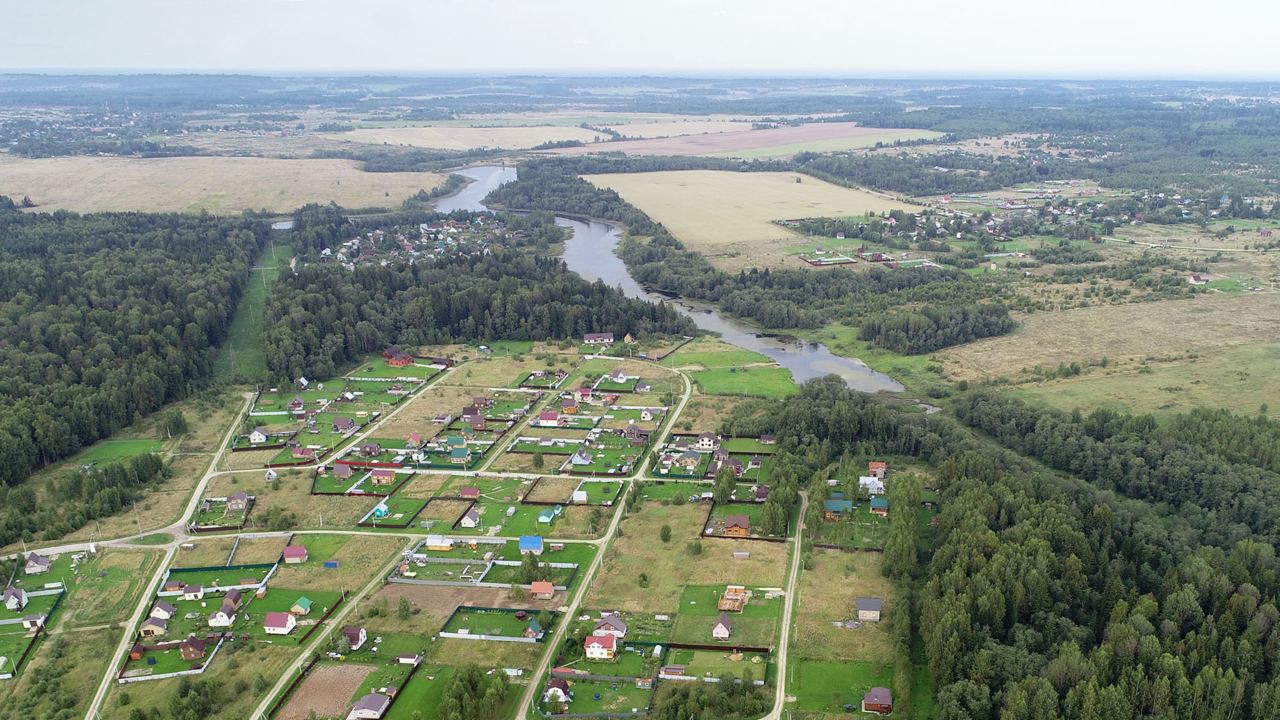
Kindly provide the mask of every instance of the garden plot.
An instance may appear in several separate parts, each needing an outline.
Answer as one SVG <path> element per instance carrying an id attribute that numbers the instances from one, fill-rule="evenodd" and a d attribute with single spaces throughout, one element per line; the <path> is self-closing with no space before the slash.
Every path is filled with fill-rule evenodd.
<path id="1" fill-rule="evenodd" d="M 637 687 L 636 683 L 616 682 L 601 682 L 586 680 L 570 681 L 571 701 L 565 706 L 565 711 L 573 715 L 593 716 L 601 714 L 642 712 L 648 709 L 654 692 L 653 687 Z"/>
<path id="2" fill-rule="evenodd" d="M 276 563 L 281 557 L 284 548 L 288 543 L 288 538 L 280 536 L 254 536 L 242 535 L 229 562 L 239 565 L 267 563 Z"/>
<path id="3" fill-rule="evenodd" d="M 356 524 L 362 527 L 383 528 L 406 528 L 411 526 L 429 501 L 418 498 L 391 496 L 381 500 Z"/>
<path id="4" fill-rule="evenodd" d="M 366 677 L 374 672 L 375 666 L 349 663 L 331 663 L 325 662 L 316 665 L 294 691 L 288 702 L 276 717 L 276 720 L 307 720 L 314 717 L 344 717 L 351 707 L 351 699 Z"/>
<path id="5" fill-rule="evenodd" d="M 722 645 L 729 648 L 744 647 L 772 647 L 776 639 L 783 608 L 782 588 L 774 588 L 775 594 L 768 589 L 747 587 L 753 594 L 740 612 L 723 612 L 718 609 L 718 603 L 726 589 L 726 585 L 688 585 L 681 592 L 675 624 L 669 642 L 676 643 Z M 728 618 L 731 628 L 729 639 L 718 639 L 712 636 L 712 629 L 722 614 Z"/>
<path id="6" fill-rule="evenodd" d="M 546 634 L 553 631 L 557 614 L 549 610 L 534 611 L 522 609 L 483 608 L 475 607 L 458 607 L 440 631 L 440 636 L 466 640 L 540 643 Z"/>
<path id="7" fill-rule="evenodd" d="M 391 366 L 383 359 L 375 359 L 366 363 L 344 376 L 350 380 L 402 381 L 408 383 L 420 384 L 438 375 L 443 370 L 438 366 L 430 364 L 427 360 L 423 359 L 409 365 L 401 366 Z"/>
<path id="8" fill-rule="evenodd" d="M 668 651 L 664 660 L 664 666 L 680 666 L 683 670 L 683 676 L 705 679 L 717 679 L 726 675 L 746 681 L 764 681 L 769 669 L 769 654 L 760 652 L 741 652 L 734 650 L 711 650 L 680 648 L 673 648 Z"/>
<path id="9" fill-rule="evenodd" d="M 523 502 L 534 503 L 551 503 L 568 504 L 571 500 L 575 491 L 582 482 L 571 478 L 545 477 L 538 479 L 527 494 L 523 497 Z"/>

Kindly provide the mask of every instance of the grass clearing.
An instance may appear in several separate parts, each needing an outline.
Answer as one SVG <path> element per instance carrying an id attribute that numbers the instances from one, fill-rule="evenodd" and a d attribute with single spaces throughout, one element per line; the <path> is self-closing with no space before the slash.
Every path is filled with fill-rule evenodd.
<path id="1" fill-rule="evenodd" d="M 59 625 L 70 627 L 88 626 L 125 620 L 136 604 L 143 589 L 156 570 L 161 558 L 159 551 L 136 551 L 104 547 L 93 557 L 78 567 L 74 575 L 66 578 L 67 596 L 59 611 Z"/>
<path id="2" fill-rule="evenodd" d="M 611 188 L 672 231 L 691 250 L 707 255 L 715 265 L 729 271 L 749 267 L 808 267 L 786 252 L 787 248 L 811 244 L 807 238 L 773 223 L 779 220 L 820 216 L 848 216 L 899 209 L 913 210 L 916 206 L 884 195 L 837 186 L 809 176 L 779 172 L 740 172 L 694 170 L 595 175 L 584 178 L 598 186 Z"/>
<path id="3" fill-rule="evenodd" d="M 814 548 L 811 555 L 812 568 L 803 570 L 798 583 L 793 652 L 796 657 L 816 660 L 835 661 L 852 658 L 886 664 L 893 660 L 893 642 L 888 620 L 894 598 L 892 583 L 880 573 L 883 555 L 876 553 L 849 553 Z M 855 600 L 858 596 L 877 597 L 884 600 L 882 619 L 879 623 L 863 623 L 862 627 L 851 629 L 834 627 L 832 623 L 856 619 Z"/>
<path id="4" fill-rule="evenodd" d="M 859 711 L 863 695 L 873 687 L 890 687 L 892 683 L 893 666 L 861 661 L 833 661 L 801 660 L 793 664 L 788 689 L 796 698 L 794 710 L 840 713 L 847 704 L 855 711 Z"/>
<path id="5" fill-rule="evenodd" d="M 390 536 L 352 535 L 325 559 L 339 563 L 337 568 L 323 568 L 323 561 L 309 555 L 307 562 L 293 565 L 282 565 L 272 580 L 271 584 L 306 591 L 318 590 L 356 589 L 369 579 L 372 573 L 381 569 L 396 553 L 404 548 L 406 542 L 401 538 Z M 312 536 L 302 536 L 294 539 L 305 544 Z"/>
<path id="6" fill-rule="evenodd" d="M 772 399 L 788 397 L 798 392 L 798 388 L 793 379 L 790 371 L 779 367 L 753 367 L 743 368 L 728 367 L 711 370 L 694 371 L 689 374 L 702 392 L 711 395 L 733 395 Z"/>
<path id="7" fill-rule="evenodd" d="M 278 277 L 281 269 L 289 264 L 290 252 L 284 248 L 277 249 L 273 243 L 259 257 L 234 314 L 227 339 L 214 360 L 214 376 L 225 383 L 237 380 L 253 381 L 266 377 L 267 369 L 262 340 L 265 303 L 268 293 Z"/>
<path id="8" fill-rule="evenodd" d="M 437 188 L 443 181 L 443 175 L 411 172 L 373 173 L 363 172 L 355 161 L 320 159 L 277 159 L 250 157 L 176 157 L 172 158 L 74 157 L 27 159 L 0 155 L 0 193 L 16 197 L 30 196 L 42 211 L 65 209 L 80 212 L 116 211 L 237 213 L 246 209 L 265 209 L 276 212 L 289 212 L 309 202 L 327 203 L 333 201 L 348 208 L 398 206 L 402 200 L 419 190 Z"/>

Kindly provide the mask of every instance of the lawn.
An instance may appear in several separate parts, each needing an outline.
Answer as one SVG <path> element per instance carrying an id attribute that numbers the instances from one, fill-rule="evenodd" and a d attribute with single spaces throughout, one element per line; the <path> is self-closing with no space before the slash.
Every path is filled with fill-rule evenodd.
<path id="1" fill-rule="evenodd" d="M 531 621 L 542 613 L 534 612 L 519 620 L 514 611 L 500 610 L 489 610 L 477 608 L 459 608 L 444 626 L 441 632 L 465 633 L 475 635 L 479 634 L 504 637 L 521 637 Z M 543 632 L 551 632 L 555 623 L 555 614 L 547 612 L 552 621 L 542 627 Z"/>
<path id="2" fill-rule="evenodd" d="M 388 364 L 379 356 L 345 375 L 346 378 L 357 380 L 364 378 L 395 379 L 400 378 L 412 378 L 421 381 L 430 379 L 441 372 L 438 368 L 427 365 L 427 360 L 421 360 L 422 365 L 417 364 L 395 367 Z M 387 387 L 395 383 L 382 383 Z"/>
<path id="3" fill-rule="evenodd" d="M 399 528 L 410 527 L 416 517 L 429 502 L 423 499 L 394 496 L 386 498 L 375 506 L 375 509 L 379 507 L 385 507 L 387 511 L 385 516 L 379 517 L 372 511 L 360 524 L 374 527 Z"/>
<path id="4" fill-rule="evenodd" d="M 134 551 L 105 548 L 86 562 L 79 565 L 75 573 L 67 578 L 67 598 L 58 613 L 67 626 L 88 626 L 124 620 L 135 606 L 142 591 L 152 576 L 161 556 L 157 551 Z"/>
<path id="5" fill-rule="evenodd" d="M 647 709 L 654 690 L 637 688 L 634 683 L 626 682 L 609 683 L 589 681 L 575 681 L 571 683 L 572 700 L 568 706 L 568 712 L 572 714 L 624 713 L 634 710 L 642 710 Z"/>
<path id="6" fill-rule="evenodd" d="M 445 688 L 454 673 L 454 668 L 442 665 L 422 666 L 411 680 L 400 689 L 398 699 L 386 716 L 386 720 L 438 720 L 441 700 Z"/>
<path id="7" fill-rule="evenodd" d="M 873 687 L 891 687 L 894 668 L 890 665 L 856 661 L 841 662 L 831 661 L 799 660 L 788 665 L 792 676 L 788 683 L 788 690 L 797 698 L 793 706 L 797 710 L 817 712 L 841 712 L 846 705 L 852 705 L 855 712 L 860 708 L 863 695 Z"/>
<path id="8" fill-rule="evenodd" d="M 741 679 L 748 674 L 752 680 L 765 678 L 768 668 L 768 657 L 761 653 L 744 653 L 736 654 L 717 651 L 680 649 L 672 649 L 663 662 L 667 665 L 681 665 L 685 667 L 685 674 L 689 676 L 720 677 L 728 674 Z"/>
<path id="9" fill-rule="evenodd" d="M 750 601 L 741 613 L 728 613 L 732 626 L 730 639 L 723 641 L 713 639 L 711 635 L 712 626 L 720 614 L 716 604 L 725 589 L 725 585 L 689 585 L 684 588 L 680 596 L 678 615 L 670 642 L 697 644 L 722 644 L 728 647 L 740 646 L 771 647 L 774 643 L 783 606 L 782 599 L 764 600 L 764 593 L 756 589 Z"/>
<path id="10" fill-rule="evenodd" d="M 789 370 L 778 367 L 762 367 L 732 368 L 692 371 L 690 375 L 702 392 L 711 395 L 733 395 L 773 399 L 789 397 L 799 391 Z"/>
<path id="11" fill-rule="evenodd" d="M 640 457 L 639 451 L 628 447 L 603 447 L 597 446 L 588 450 L 592 457 L 592 461 L 588 464 L 582 465 L 574 465 L 566 462 L 561 471 L 577 474 L 595 473 L 600 474 L 628 474 Z"/>
<path id="12" fill-rule="evenodd" d="M 660 364 L 666 367 L 679 368 L 694 368 L 709 369 L 735 367 L 760 363 L 772 363 L 768 357 L 751 351 L 741 349 L 713 338 L 698 338 L 663 359 Z"/>
<path id="13" fill-rule="evenodd" d="M 294 537 L 292 544 L 305 546 L 308 550 L 308 564 L 321 564 L 332 557 L 347 544 L 352 537 L 348 535 L 307 534 Z"/>
<path id="14" fill-rule="evenodd" d="M 797 588 L 793 656 L 815 660 L 839 661 L 852 658 L 879 663 L 890 663 L 893 658 L 893 640 L 889 620 L 895 598 L 893 584 L 881 574 L 882 555 L 878 553 L 848 553 L 832 550 L 814 549 L 810 557 L 811 567 L 802 571 Z M 857 628 L 833 627 L 834 623 L 856 618 L 855 599 L 860 596 L 881 598 L 884 602 L 881 622 L 864 624 Z"/>
<path id="15" fill-rule="evenodd" d="M 588 498 L 587 503 L 591 505 L 602 505 L 607 503 L 611 504 L 617 499 L 622 488 L 622 483 L 615 481 L 603 481 L 585 480 L 577 488 L 586 492 Z"/>
<path id="16" fill-rule="evenodd" d="M 580 671 L 585 671 L 592 674 L 625 677 L 655 677 L 659 664 L 659 659 L 652 656 L 651 649 L 643 645 L 640 652 L 634 651 L 625 651 L 620 643 L 614 661 L 581 659 L 570 664 L 573 669 Z"/>
<path id="17" fill-rule="evenodd" d="M 883 548 L 889 533 L 889 519 L 870 514 L 869 503 L 856 503 L 850 516 L 844 519 L 832 521 L 823 521 L 818 530 L 818 542 L 825 543 L 847 548 Z"/>

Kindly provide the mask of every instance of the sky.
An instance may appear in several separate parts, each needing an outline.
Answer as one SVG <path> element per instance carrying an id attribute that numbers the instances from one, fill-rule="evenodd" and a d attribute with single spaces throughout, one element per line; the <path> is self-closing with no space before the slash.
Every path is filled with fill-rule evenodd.
<path id="1" fill-rule="evenodd" d="M 155 0 L 0 0 L 0 70 L 225 71 L 269 73 L 350 72 L 437 74 L 511 73 L 894 77 L 1210 78 L 1280 80 L 1280 4 L 1272 0 L 1222 0 L 1210 3 L 1181 0 L 1074 0 L 1068 4 L 1025 0 L 901 0 L 873 3 L 862 0 Z"/>

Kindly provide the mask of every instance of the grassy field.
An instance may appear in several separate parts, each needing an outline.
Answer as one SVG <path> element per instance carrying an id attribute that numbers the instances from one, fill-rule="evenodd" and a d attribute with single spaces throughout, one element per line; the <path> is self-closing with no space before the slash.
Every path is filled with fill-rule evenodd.
<path id="1" fill-rule="evenodd" d="M 1065 362 L 1137 360 L 1195 353 L 1218 354 L 1240 345 L 1274 342 L 1280 334 L 1280 293 L 1251 293 L 1200 297 L 1194 299 L 1093 307 L 1050 313 L 1039 313 L 1017 318 L 1021 325 L 1010 335 L 978 341 L 938 353 L 949 376 L 970 381 L 994 377 L 1016 378 L 1022 371 L 1041 366 L 1051 369 Z"/>
<path id="2" fill-rule="evenodd" d="M 740 150 L 715 153 L 716 157 L 731 157 L 747 159 L 764 159 L 789 157 L 801 152 L 812 152 L 823 153 L 874 147 L 878 142 L 889 146 L 898 141 L 939 138 L 943 133 L 927 130 L 905 129 L 876 129 L 877 131 L 843 137 L 819 139 L 766 146 L 749 150 Z"/>
<path id="3" fill-rule="evenodd" d="M 80 157 L 25 159 L 0 155 L 0 193 L 16 197 L 30 196 L 41 210 L 67 209 L 80 212 L 117 211 L 238 213 L 245 209 L 265 209 L 276 212 L 289 212 L 309 202 L 335 202 L 347 207 L 398 207 L 403 199 L 421 189 L 432 189 L 444 181 L 441 175 L 426 173 L 365 173 L 356 162 L 344 160 L 298 160 L 245 157 L 189 157 L 142 159 L 114 157 Z"/>
<path id="4" fill-rule="evenodd" d="M 888 129 L 865 127 L 849 122 L 837 123 L 814 123 L 757 130 L 750 129 L 661 139 L 612 142 L 603 147 L 578 147 L 556 151 L 561 154 L 580 154 L 605 151 L 625 153 L 629 155 L 708 155 L 724 157 L 759 158 L 784 157 L 806 150 L 823 152 L 870 147 L 878 143 L 892 144 L 896 140 L 939 137 L 940 133 L 914 129 Z"/>
<path id="5" fill-rule="evenodd" d="M 111 654 L 101 650 L 115 645 L 119 638 L 119 630 L 102 628 L 58 636 L 44 641 L 17 678 L 3 682 L 4 701 L 0 703 L 0 718 L 7 720 L 56 717 L 63 713 L 67 717 L 83 716 L 81 712 L 106 670 Z"/>
<path id="6" fill-rule="evenodd" d="M 275 282 L 282 267 L 288 267 L 290 253 L 286 248 L 276 249 L 274 245 L 263 252 L 259 257 L 234 315 L 227 339 L 214 361 L 214 374 L 220 381 L 231 382 L 237 379 L 256 380 L 266 377 L 267 369 L 262 342 L 265 301 L 270 288 Z"/>
<path id="7" fill-rule="evenodd" d="M 661 172 L 594 175 L 585 178 L 597 186 L 611 188 L 672 231 L 689 249 L 707 255 L 715 265 L 731 270 L 747 267 L 808 267 L 786 252 L 786 248 L 810 243 L 807 239 L 773 223 L 777 220 L 821 216 L 850 216 L 899 208 L 914 209 L 913 205 L 882 195 L 833 185 L 808 176 L 778 172 L 741 173 L 721 171 L 692 170 Z"/>
<path id="8" fill-rule="evenodd" d="M 137 440 L 105 440 L 97 443 L 79 454 L 76 459 L 85 464 L 93 462 L 103 463 L 133 457 L 144 454 L 161 452 L 164 448 L 164 441 L 157 439 L 141 439 Z"/>
<path id="9" fill-rule="evenodd" d="M 636 688 L 634 684 L 587 681 L 577 681 L 570 684 L 574 696 L 568 706 L 568 713 L 589 715 L 600 713 L 625 713 L 633 710 L 646 709 L 654 690 Z"/>
<path id="10" fill-rule="evenodd" d="M 741 368 L 728 367 L 716 369 L 695 371 L 689 374 L 702 392 L 711 395 L 733 395 L 768 398 L 785 398 L 799 391 L 792 377 L 790 371 L 779 367 L 757 367 Z"/>
<path id="11" fill-rule="evenodd" d="M 161 557 L 157 551 L 134 551 L 105 548 L 87 562 L 80 565 L 74 575 L 67 578 L 67 597 L 59 612 L 59 623 L 69 627 L 88 626 L 125 620 L 137 602 L 142 589 L 153 575 Z"/>
<path id="12" fill-rule="evenodd" d="M 752 351 L 744 350 L 712 337 L 701 337 L 690 342 L 662 360 L 660 364 L 666 367 L 694 369 L 712 369 L 744 366 L 759 363 L 773 363 L 768 357 Z"/>
<path id="13" fill-rule="evenodd" d="M 327 135 L 331 139 L 362 143 L 401 145 L 446 150 L 466 150 L 476 148 L 511 149 L 527 149 L 547 142 L 573 140 L 589 143 L 607 137 L 600 133 L 575 127 L 538 126 L 524 127 L 514 126 L 510 127 L 414 127 L 392 128 L 365 128 Z"/>
<path id="14" fill-rule="evenodd" d="M 1280 344 L 1269 343 L 1225 348 L 1216 352 L 1203 352 L 1180 356 L 1175 359 L 1117 364 L 1106 368 L 1094 367 L 1079 376 L 1016 386 L 1010 393 L 1031 401 L 1042 402 L 1063 410 L 1106 407 L 1127 412 L 1152 413 L 1181 412 L 1200 407 L 1218 407 L 1249 415 L 1257 414 L 1260 404 L 1267 404 L 1270 418 L 1280 417 L 1280 377 L 1269 370 L 1280 364 Z"/>
<path id="15" fill-rule="evenodd" d="M 878 553 L 846 553 L 832 550 L 814 549 L 811 556 L 812 568 L 803 570 L 799 579 L 793 650 L 796 657 L 828 661 L 855 658 L 884 664 L 893 660 L 893 642 L 888 625 L 888 615 L 894 599 L 892 583 L 880 573 L 883 557 Z M 835 628 L 832 623 L 856 618 L 855 599 L 860 596 L 879 597 L 885 601 L 882 622 L 865 624 L 855 629 Z"/>

